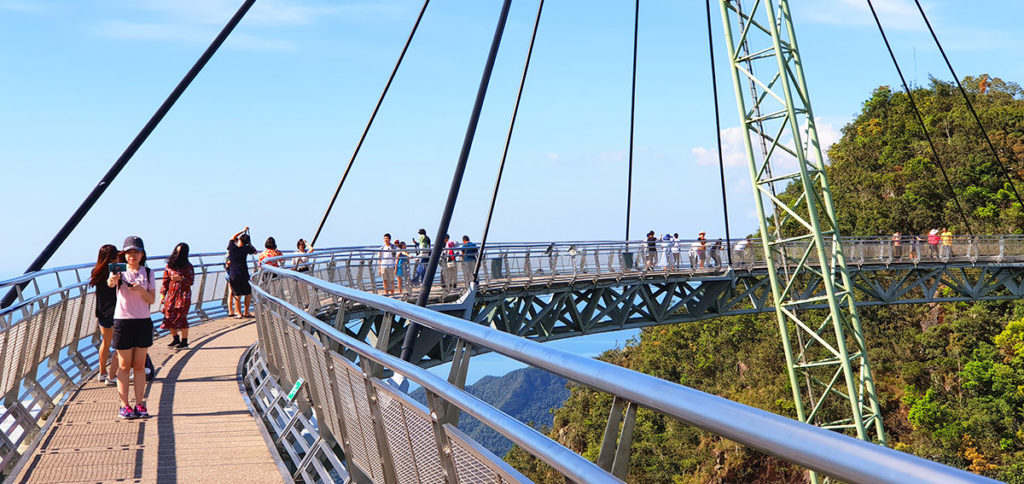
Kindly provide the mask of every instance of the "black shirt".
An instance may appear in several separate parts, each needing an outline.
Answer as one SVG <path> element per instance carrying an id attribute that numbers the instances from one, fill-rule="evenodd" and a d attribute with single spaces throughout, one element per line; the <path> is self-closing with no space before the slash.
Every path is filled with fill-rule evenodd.
<path id="1" fill-rule="evenodd" d="M 247 256 L 257 252 L 255 248 L 251 245 L 238 246 L 233 239 L 227 246 L 229 266 L 228 271 L 231 276 L 239 275 L 248 276 L 247 260 Z"/>
<path id="2" fill-rule="evenodd" d="M 116 305 L 116 289 L 108 286 L 105 279 L 95 286 L 95 314 L 97 318 L 104 319 L 112 319 L 113 317 Z"/>

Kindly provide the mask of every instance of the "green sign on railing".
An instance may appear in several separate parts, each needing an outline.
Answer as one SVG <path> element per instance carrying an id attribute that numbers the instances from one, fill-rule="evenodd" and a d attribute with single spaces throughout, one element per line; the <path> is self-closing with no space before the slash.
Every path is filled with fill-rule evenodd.
<path id="1" fill-rule="evenodd" d="M 288 401 L 292 401 L 304 382 L 304 379 L 300 377 L 295 383 L 293 387 L 287 396 Z"/>

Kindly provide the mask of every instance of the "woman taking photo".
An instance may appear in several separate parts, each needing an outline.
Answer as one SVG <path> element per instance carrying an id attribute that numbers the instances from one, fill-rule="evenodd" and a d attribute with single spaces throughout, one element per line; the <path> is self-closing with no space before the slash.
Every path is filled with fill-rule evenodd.
<path id="1" fill-rule="evenodd" d="M 108 287 L 116 289 L 116 305 L 114 313 L 113 344 L 117 352 L 119 363 L 117 378 L 119 396 L 121 405 L 118 416 L 129 419 L 149 416 L 144 400 L 145 394 L 145 365 L 148 349 L 153 344 L 153 325 L 150 315 L 150 306 L 155 300 L 155 281 L 149 268 L 145 267 L 146 255 L 142 239 L 136 236 L 130 236 L 125 239 L 119 259 L 125 263 L 124 271 L 111 272 L 107 280 Z M 134 393 L 136 405 L 132 407 L 128 398 L 129 372 L 133 372 Z"/>
<path id="2" fill-rule="evenodd" d="M 106 382 L 107 386 L 114 386 L 116 382 L 116 364 L 110 353 L 113 334 L 114 315 L 116 303 L 116 291 L 107 285 L 107 280 L 109 276 L 109 264 L 118 262 L 118 251 L 115 245 L 107 244 L 102 246 L 99 250 L 97 263 L 92 270 L 89 285 L 95 287 L 95 313 L 102 341 L 99 350 L 99 366 L 98 381 Z"/>
<path id="3" fill-rule="evenodd" d="M 167 260 L 165 271 L 163 275 L 161 292 L 161 302 L 164 318 L 161 328 L 169 330 L 173 338 L 168 346 L 180 349 L 188 348 L 188 337 L 189 329 L 187 317 L 191 303 L 191 289 L 194 279 L 194 269 L 189 260 L 189 246 L 183 242 L 177 245 Z"/>
<path id="4" fill-rule="evenodd" d="M 239 318 L 252 317 L 250 312 L 251 296 L 252 291 L 250 286 L 247 260 L 248 256 L 257 252 L 252 245 L 248 232 L 249 228 L 246 228 L 232 236 L 227 247 L 228 269 L 228 276 L 231 289 L 231 296 L 229 300 L 229 313 L 237 314 Z M 244 296 L 245 312 L 242 312 L 241 302 Z"/>

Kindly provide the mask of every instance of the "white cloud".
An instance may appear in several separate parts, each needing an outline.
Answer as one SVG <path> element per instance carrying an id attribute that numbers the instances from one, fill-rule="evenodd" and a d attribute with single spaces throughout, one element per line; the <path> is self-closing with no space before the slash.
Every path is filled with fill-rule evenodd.
<path id="1" fill-rule="evenodd" d="M 806 3 L 807 10 L 794 9 L 794 15 L 804 14 L 804 20 L 819 24 L 846 26 L 869 26 L 875 29 L 875 22 L 867 3 L 862 0 L 832 0 L 834 1 Z M 875 0 L 873 4 L 886 30 L 915 31 L 925 31 L 926 27 L 921 19 L 920 14 L 916 7 L 905 1 L 891 0 Z"/>
<path id="2" fill-rule="evenodd" d="M 551 161 L 558 161 L 560 158 L 558 154 L 551 152 L 550 152 L 546 154 L 547 159 Z"/>
<path id="3" fill-rule="evenodd" d="M 721 130 L 723 161 L 727 167 L 740 166 L 747 160 L 743 138 L 744 134 L 742 128 L 737 126 L 728 128 Z M 691 149 L 691 154 L 698 165 L 718 165 L 718 151 L 700 146 Z"/>
<path id="4" fill-rule="evenodd" d="M 732 127 L 721 130 L 723 161 L 726 167 L 734 167 L 741 166 L 747 161 L 747 155 L 745 149 L 743 130 L 739 127 Z M 819 116 L 815 123 L 823 156 L 827 154 L 827 150 L 841 138 L 841 133 L 830 123 L 824 122 Z M 718 164 L 718 155 L 717 150 L 707 148 L 702 145 L 691 149 L 691 154 L 698 165 L 706 166 Z M 773 160 L 774 166 L 784 170 L 796 169 L 796 159 L 786 152 L 776 149 Z M 787 136 L 781 140 L 783 145 L 793 148 L 792 137 Z M 803 137 L 807 129 L 806 121 L 801 127 L 801 136 Z M 751 140 L 756 148 L 757 144 L 756 138 Z"/>

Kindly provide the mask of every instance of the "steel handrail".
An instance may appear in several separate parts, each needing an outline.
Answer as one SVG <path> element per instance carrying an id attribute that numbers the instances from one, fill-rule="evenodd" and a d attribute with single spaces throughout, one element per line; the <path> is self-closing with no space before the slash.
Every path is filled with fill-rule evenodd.
<path id="1" fill-rule="evenodd" d="M 512 440 L 518 445 L 578 482 L 601 482 L 616 483 L 620 482 L 593 463 L 555 442 L 535 429 L 515 419 L 465 391 L 452 385 L 445 380 L 415 365 L 366 344 L 341 332 L 286 301 L 271 295 L 255 284 L 254 289 L 259 295 L 286 309 L 319 332 L 360 356 L 389 368 L 453 404 L 466 413 Z"/>
<path id="2" fill-rule="evenodd" d="M 843 480 L 854 482 L 926 482 L 959 483 L 996 481 L 908 454 L 790 419 L 624 368 L 577 355 L 401 301 L 356 290 L 283 269 L 270 267 L 266 271 L 280 277 L 293 278 L 331 294 L 403 317 L 436 331 L 460 338 L 470 343 L 601 391 L 609 393 L 769 454 Z"/>

